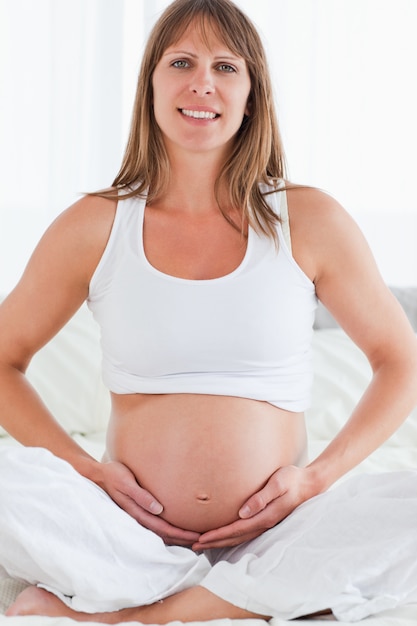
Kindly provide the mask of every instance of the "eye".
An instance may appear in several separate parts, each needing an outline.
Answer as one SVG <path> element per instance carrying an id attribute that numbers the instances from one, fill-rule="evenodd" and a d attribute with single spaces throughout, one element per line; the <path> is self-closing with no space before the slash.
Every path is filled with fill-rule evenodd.
<path id="1" fill-rule="evenodd" d="M 217 66 L 217 67 L 221 72 L 232 73 L 236 72 L 236 70 L 232 65 L 225 63 L 223 63 Z"/>
<path id="2" fill-rule="evenodd" d="M 189 67 L 189 63 L 185 60 L 184 59 L 181 59 L 177 60 L 172 63 L 172 66 L 181 69 L 187 68 Z"/>

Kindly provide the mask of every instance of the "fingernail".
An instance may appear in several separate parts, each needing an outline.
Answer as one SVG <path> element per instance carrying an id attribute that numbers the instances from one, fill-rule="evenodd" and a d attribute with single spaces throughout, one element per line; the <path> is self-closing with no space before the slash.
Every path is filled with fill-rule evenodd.
<path id="1" fill-rule="evenodd" d="M 150 505 L 150 511 L 154 514 L 158 515 L 159 514 L 163 511 L 163 506 L 159 503 L 155 501 L 153 501 Z"/>
<path id="2" fill-rule="evenodd" d="M 249 517 L 251 512 L 250 507 L 246 505 L 247 506 L 241 507 L 243 508 L 239 511 L 239 515 L 241 518 L 248 517 Z"/>

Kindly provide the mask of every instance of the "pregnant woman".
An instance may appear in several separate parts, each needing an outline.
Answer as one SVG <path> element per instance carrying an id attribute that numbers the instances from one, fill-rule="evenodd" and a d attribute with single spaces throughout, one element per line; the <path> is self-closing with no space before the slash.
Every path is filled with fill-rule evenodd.
<path id="1" fill-rule="evenodd" d="M 130 135 L 122 166 L 111 188 L 84 197 L 60 215 L 43 236 L 20 281 L 0 309 L 1 423 L 24 446 L 1 454 L 0 500 L 4 509 L 0 530 L 7 539 L 0 549 L 0 565 L 10 574 L 32 583 L 8 610 L 10 615 L 34 613 L 110 622 L 134 619 L 147 622 L 280 615 L 282 597 L 266 603 L 260 590 L 274 583 L 280 535 L 302 509 L 314 518 L 313 501 L 321 502 L 328 488 L 387 439 L 407 416 L 417 400 L 417 357 L 415 337 L 401 309 L 382 281 L 362 234 L 338 202 L 320 191 L 286 183 L 283 152 L 275 118 L 270 81 L 260 38 L 248 18 L 229 0 L 175 0 L 157 22 L 144 53 Z M 104 380 L 113 400 L 103 461 L 94 460 L 67 435 L 23 377 L 33 354 L 53 337 L 85 300 L 101 329 Z M 310 337 L 318 297 L 370 359 L 373 380 L 347 423 L 318 458 L 308 461 L 304 411 L 308 408 L 312 378 Z M 262 585 L 254 572 L 244 574 L 244 564 L 253 553 L 262 561 Z M 290 616 L 330 608 L 305 605 Z M 97 579 L 97 593 L 90 587 L 93 576 Z"/>

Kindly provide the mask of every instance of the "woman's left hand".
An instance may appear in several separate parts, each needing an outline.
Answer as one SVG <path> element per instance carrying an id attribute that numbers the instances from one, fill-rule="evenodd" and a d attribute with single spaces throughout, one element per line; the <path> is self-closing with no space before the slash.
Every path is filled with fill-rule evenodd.
<path id="1" fill-rule="evenodd" d="M 254 538 L 276 525 L 291 513 L 300 504 L 318 493 L 310 468 L 302 468 L 294 466 L 284 466 L 273 473 L 264 487 L 248 499 L 242 506 L 239 512 L 240 519 L 226 526 L 206 532 L 200 536 L 199 541 L 192 546 L 196 551 L 212 548 L 218 548 L 238 545 Z"/>

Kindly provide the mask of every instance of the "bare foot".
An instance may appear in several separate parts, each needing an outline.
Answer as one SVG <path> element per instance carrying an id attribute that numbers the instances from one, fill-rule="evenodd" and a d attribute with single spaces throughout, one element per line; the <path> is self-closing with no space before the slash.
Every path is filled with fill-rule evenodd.
<path id="1" fill-rule="evenodd" d="M 118 624 L 122 622 L 140 622 L 144 624 L 166 624 L 173 621 L 189 622 L 194 621 L 204 621 L 223 618 L 237 619 L 254 618 L 269 620 L 271 616 L 266 616 L 249 612 L 228 603 L 207 590 L 199 586 L 187 589 L 153 604 L 139 607 L 125 608 L 118 611 L 105 613 L 83 613 L 75 611 L 62 602 L 58 597 L 43 589 L 32 586 L 26 588 L 9 608 L 6 613 L 7 616 L 27 615 L 37 615 L 55 617 L 68 617 L 76 621 L 95 622 L 109 624 Z"/>
<path id="2" fill-rule="evenodd" d="M 109 613 L 93 614 L 77 612 L 73 610 L 61 601 L 58 597 L 44 589 L 34 586 L 30 586 L 23 590 L 18 596 L 14 603 L 10 606 L 6 612 L 6 616 L 31 615 L 36 615 L 56 617 L 58 616 L 69 617 L 77 621 L 84 621 L 108 623 L 110 624 L 118 622 L 117 613 Z"/>
<path id="3" fill-rule="evenodd" d="M 34 586 L 30 586 L 23 590 L 18 596 L 15 601 L 8 609 L 6 613 L 7 616 L 26 615 L 38 615 L 49 616 L 64 615 L 63 610 L 68 608 L 62 601 L 52 594 L 45 590 Z"/>

